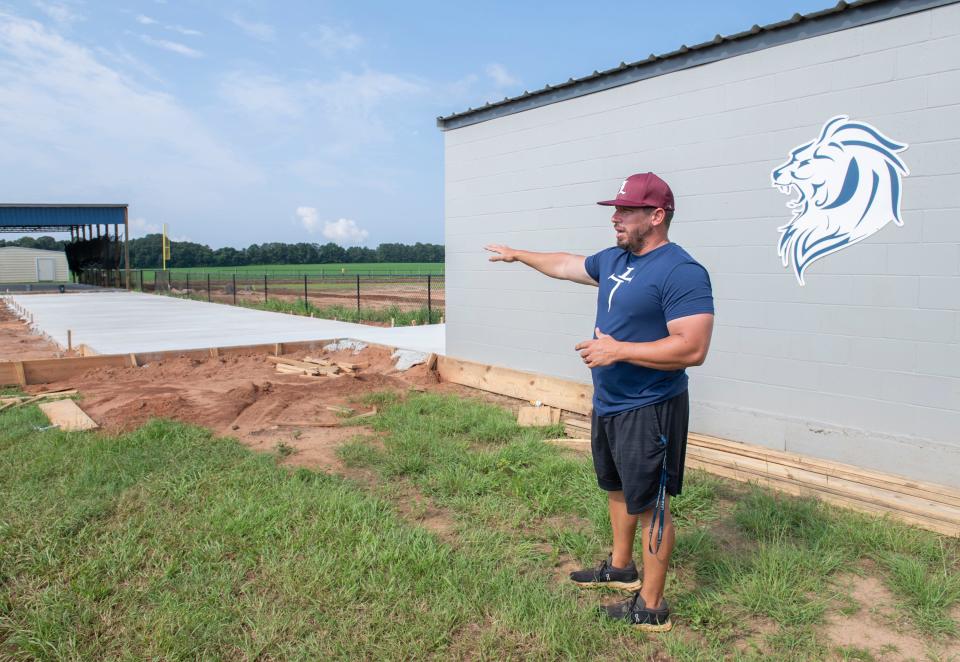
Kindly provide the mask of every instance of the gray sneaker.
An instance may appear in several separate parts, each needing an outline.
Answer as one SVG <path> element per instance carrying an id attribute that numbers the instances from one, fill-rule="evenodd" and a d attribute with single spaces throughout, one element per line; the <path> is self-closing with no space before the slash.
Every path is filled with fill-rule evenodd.
<path id="1" fill-rule="evenodd" d="M 628 599 L 617 603 L 599 608 L 601 612 L 611 619 L 625 621 L 646 632 L 669 632 L 672 628 L 669 608 L 666 600 L 662 600 L 660 606 L 656 609 L 647 609 L 638 592 Z"/>
<path id="2" fill-rule="evenodd" d="M 642 584 L 634 561 L 632 559 L 627 567 L 623 568 L 614 567 L 611 562 L 613 556 L 609 556 L 598 565 L 598 567 L 578 570 L 570 573 L 570 579 L 579 586 L 592 587 L 597 587 L 601 586 L 630 591 L 639 591 Z"/>

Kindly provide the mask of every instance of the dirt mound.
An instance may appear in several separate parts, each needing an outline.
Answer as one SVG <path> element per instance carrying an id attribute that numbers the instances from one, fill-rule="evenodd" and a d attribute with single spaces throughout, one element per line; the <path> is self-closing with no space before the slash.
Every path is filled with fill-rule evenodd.
<path id="1" fill-rule="evenodd" d="M 288 463 L 318 467 L 336 467 L 335 447 L 358 432 L 357 427 L 341 427 L 342 408 L 347 407 L 361 413 L 369 408 L 359 403 L 363 395 L 380 390 L 438 389 L 436 373 L 419 364 L 404 372 L 396 372 L 390 350 L 371 346 L 362 351 L 312 352 L 311 356 L 360 365 L 354 374 L 314 377 L 278 373 L 266 354 L 233 355 L 199 360 L 182 356 L 149 363 L 139 367 L 111 367 L 90 370 L 71 380 L 32 388 L 35 392 L 77 387 L 82 395 L 81 408 L 106 430 L 116 432 L 134 429 L 152 418 L 165 418 L 201 425 L 223 435 L 236 437 L 251 447 L 269 450 L 281 441 L 294 449 Z M 301 359 L 309 354 L 301 351 L 283 358 Z"/>
<path id="2" fill-rule="evenodd" d="M 57 345 L 44 337 L 35 333 L 8 308 L 6 304 L 0 301 L 0 361 L 17 361 L 30 359 L 57 358 L 67 355 Z"/>

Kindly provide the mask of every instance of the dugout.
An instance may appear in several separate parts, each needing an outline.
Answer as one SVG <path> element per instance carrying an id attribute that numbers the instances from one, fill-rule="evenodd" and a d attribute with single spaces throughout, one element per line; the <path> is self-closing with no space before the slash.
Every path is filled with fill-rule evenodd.
<path id="1" fill-rule="evenodd" d="M 547 278 L 522 265 L 490 264 L 482 247 L 493 242 L 534 250 L 591 254 L 614 244 L 609 210 L 593 203 L 613 197 L 625 176 L 651 169 L 670 183 L 678 201 L 670 236 L 708 268 L 713 281 L 717 315 L 711 354 L 703 366 L 691 370 L 692 430 L 717 437 L 960 487 L 960 145 L 960 5 L 954 0 L 864 0 L 699 43 L 437 119 L 444 134 L 447 352 L 451 357 L 585 383 L 591 378 L 572 347 L 592 335 L 597 290 Z M 862 216 L 832 216 L 840 225 L 804 228 L 786 203 L 809 193 L 807 223 L 825 206 L 858 208 Z M 795 174 L 803 161 L 827 154 L 841 165 L 840 178 L 822 177 L 813 193 Z M 866 207 L 882 199 L 876 229 L 865 233 Z M 843 126 L 858 135 L 831 140 Z"/>
<path id="2" fill-rule="evenodd" d="M 75 281 L 87 284 L 130 288 L 128 205 L 124 204 L 0 204 L 0 233 L 70 233 L 70 240 L 65 250 L 68 267 Z"/>

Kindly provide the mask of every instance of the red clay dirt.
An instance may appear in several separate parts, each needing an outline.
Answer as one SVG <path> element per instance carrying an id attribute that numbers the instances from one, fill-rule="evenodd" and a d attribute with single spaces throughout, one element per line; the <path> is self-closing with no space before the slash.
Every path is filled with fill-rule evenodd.
<path id="1" fill-rule="evenodd" d="M 339 425 L 344 419 L 328 407 L 345 406 L 360 414 L 373 409 L 358 402 L 365 394 L 385 390 L 404 392 L 412 389 L 459 393 L 467 389 L 438 381 L 437 373 L 422 364 L 397 373 L 389 349 L 370 346 L 356 354 L 351 350 L 311 353 L 334 361 L 368 364 L 353 375 L 313 377 L 278 373 L 265 354 L 236 355 L 206 359 L 174 358 L 134 367 L 94 369 L 65 381 L 27 388 L 34 393 L 75 387 L 81 393 L 80 407 L 104 429 L 111 432 L 132 430 L 153 418 L 166 418 L 204 426 L 219 434 L 234 437 L 253 449 L 271 451 L 281 442 L 296 450 L 285 459 L 286 464 L 325 470 L 341 470 L 335 449 L 346 440 L 365 431 L 364 427 Z M 299 352 L 283 358 L 302 358 L 307 353 Z"/>
<path id="2" fill-rule="evenodd" d="M 32 331 L 27 324 L 18 318 L 4 303 L 0 301 L 0 361 L 15 361 L 46 358 L 57 358 L 67 355 L 55 343 Z"/>

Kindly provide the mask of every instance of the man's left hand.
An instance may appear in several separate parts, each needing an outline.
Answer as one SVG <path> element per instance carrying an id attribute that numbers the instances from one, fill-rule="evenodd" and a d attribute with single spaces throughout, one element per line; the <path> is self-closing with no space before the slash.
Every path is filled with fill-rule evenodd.
<path id="1" fill-rule="evenodd" d="M 576 345 L 575 349 L 578 350 L 586 365 L 591 368 L 610 365 L 620 360 L 618 355 L 621 343 L 609 335 L 603 334 L 598 327 L 594 330 L 597 338 L 593 340 L 584 341 Z"/>

